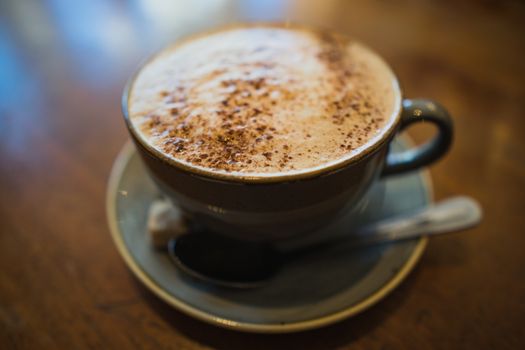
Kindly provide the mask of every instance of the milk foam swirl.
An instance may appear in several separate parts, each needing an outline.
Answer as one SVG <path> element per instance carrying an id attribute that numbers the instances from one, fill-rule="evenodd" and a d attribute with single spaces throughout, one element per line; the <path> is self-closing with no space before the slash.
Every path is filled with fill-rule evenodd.
<path id="1" fill-rule="evenodd" d="M 160 53 L 141 70 L 132 85 L 129 97 L 129 118 L 142 139 L 169 157 L 197 166 L 222 172 L 261 173 L 279 173 L 312 168 L 358 152 L 378 138 L 390 124 L 395 103 L 395 90 L 392 73 L 376 55 L 360 44 L 338 35 L 310 30 L 275 26 L 250 26 L 225 30 L 187 40 Z"/>

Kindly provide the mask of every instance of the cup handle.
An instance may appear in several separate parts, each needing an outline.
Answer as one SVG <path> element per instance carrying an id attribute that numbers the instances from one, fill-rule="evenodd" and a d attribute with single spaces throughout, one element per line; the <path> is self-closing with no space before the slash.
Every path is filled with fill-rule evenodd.
<path id="1" fill-rule="evenodd" d="M 430 100 L 420 99 L 405 99 L 403 102 L 403 109 L 401 113 L 400 132 L 413 123 L 424 122 L 431 122 L 437 126 L 437 134 L 434 138 L 422 145 L 399 153 L 395 153 L 389 152 L 381 176 L 387 176 L 415 170 L 428 165 L 440 158 L 448 151 L 451 145 L 453 137 L 453 123 L 446 109 L 436 102 Z"/>

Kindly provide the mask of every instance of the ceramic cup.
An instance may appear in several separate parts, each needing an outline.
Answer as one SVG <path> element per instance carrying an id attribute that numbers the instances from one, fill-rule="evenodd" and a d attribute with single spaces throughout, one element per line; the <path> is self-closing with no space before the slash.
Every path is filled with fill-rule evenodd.
<path id="1" fill-rule="evenodd" d="M 221 173 L 194 167 L 170 158 L 141 139 L 128 117 L 128 95 L 133 82 L 133 77 L 125 90 L 122 99 L 123 114 L 130 134 L 151 176 L 161 191 L 177 205 L 190 219 L 214 231 L 245 239 L 262 240 L 277 240 L 304 235 L 325 225 L 349 208 L 354 207 L 372 183 L 383 177 L 415 170 L 428 165 L 444 155 L 451 145 L 453 133 L 452 122 L 446 110 L 436 102 L 422 99 L 403 99 L 396 76 L 384 63 L 391 75 L 396 101 L 390 124 L 381 138 L 370 143 L 357 154 L 313 169 L 291 173 L 255 176 Z M 437 128 L 437 134 L 426 143 L 399 154 L 389 154 L 389 145 L 397 133 L 410 125 L 421 122 L 433 123 Z"/>

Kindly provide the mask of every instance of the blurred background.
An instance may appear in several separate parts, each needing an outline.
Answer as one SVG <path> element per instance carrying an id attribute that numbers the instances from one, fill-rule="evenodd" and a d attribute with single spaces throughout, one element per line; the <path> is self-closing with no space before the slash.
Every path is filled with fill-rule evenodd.
<path id="1" fill-rule="evenodd" d="M 525 139 L 525 5 L 524 1 L 467 0 L 459 1 L 443 0 L 287 0 L 0 0 L 0 343 L 27 348 L 78 348 L 82 345 L 98 348 L 167 345 L 198 349 L 198 345 L 240 347 L 246 340 L 256 340 L 261 347 L 307 343 L 313 347 L 345 347 L 350 344 L 370 348 L 409 346 L 420 349 L 433 344 L 438 348 L 525 348 L 525 339 L 519 328 L 525 321 L 524 245 Z M 477 229 L 460 235 L 433 239 L 418 269 L 405 284 L 379 306 L 352 320 L 320 332 L 325 343 L 311 335 L 276 338 L 253 338 L 228 333 L 227 341 L 220 331 L 191 320 L 175 312 L 167 314 L 163 306 L 134 282 L 110 241 L 104 210 L 106 181 L 114 159 L 128 137 L 120 111 L 120 97 L 126 81 L 144 59 L 163 46 L 188 34 L 235 21 L 295 21 L 330 28 L 357 38 L 384 56 L 398 75 L 406 97 L 427 97 L 442 102 L 454 117 L 457 133 L 451 154 L 431 168 L 437 199 L 459 194 L 475 196 L 485 208 L 485 222 Z M 433 130 L 420 125 L 409 132 L 416 140 L 423 141 Z"/>

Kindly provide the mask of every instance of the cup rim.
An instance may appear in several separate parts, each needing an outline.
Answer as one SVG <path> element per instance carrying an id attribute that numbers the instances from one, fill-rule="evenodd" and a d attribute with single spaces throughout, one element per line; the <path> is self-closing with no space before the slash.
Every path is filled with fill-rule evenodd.
<path id="1" fill-rule="evenodd" d="M 148 143 L 139 133 L 130 119 L 128 106 L 130 94 L 135 81 L 142 69 L 166 50 L 180 45 L 186 42 L 215 33 L 238 28 L 265 27 L 303 29 L 325 32 L 328 30 L 313 26 L 307 26 L 295 23 L 267 22 L 253 22 L 249 23 L 240 23 L 184 36 L 172 44 L 166 46 L 142 62 L 127 82 L 124 88 L 121 100 L 122 113 L 127 127 L 134 141 L 139 143 L 141 147 L 153 157 L 165 163 L 191 175 L 209 179 L 243 184 L 258 183 L 268 183 L 285 182 L 310 179 L 338 171 L 363 159 L 372 154 L 388 142 L 396 130 L 399 123 L 402 109 L 402 92 L 397 77 L 388 63 L 377 53 L 366 45 L 352 38 L 352 42 L 359 45 L 375 56 L 384 67 L 389 75 L 393 90 L 395 99 L 392 111 L 389 118 L 389 124 L 376 136 L 372 140 L 351 153 L 329 162 L 324 163 L 314 167 L 280 173 L 248 173 L 219 171 L 199 166 L 168 156 Z M 328 32 L 343 35 L 329 29 Z"/>

